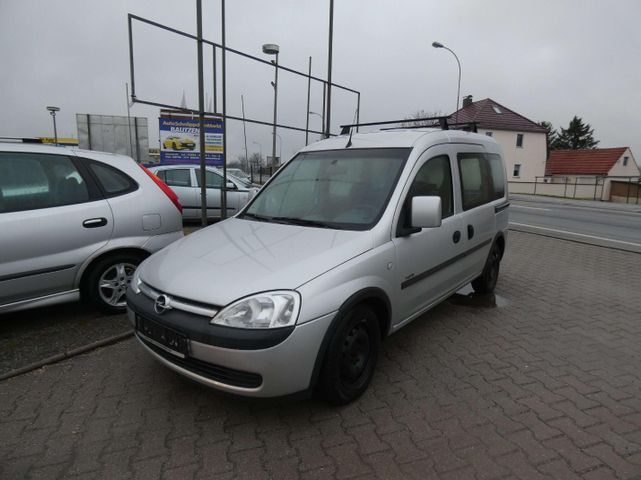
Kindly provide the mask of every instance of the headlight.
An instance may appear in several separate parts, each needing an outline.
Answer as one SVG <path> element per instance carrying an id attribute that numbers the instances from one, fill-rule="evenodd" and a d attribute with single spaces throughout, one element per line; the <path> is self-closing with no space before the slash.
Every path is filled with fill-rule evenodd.
<path id="1" fill-rule="evenodd" d="M 293 291 L 273 291 L 250 296 L 233 303 L 219 312 L 211 321 L 212 324 L 241 328 L 277 328 L 295 325 L 300 307 L 300 293 Z"/>
<path id="2" fill-rule="evenodd" d="M 138 267 L 134 272 L 134 273 L 131 280 L 130 285 L 135 294 L 140 294 L 141 290 L 140 286 L 142 282 L 140 278 L 140 270 L 142 270 Z"/>

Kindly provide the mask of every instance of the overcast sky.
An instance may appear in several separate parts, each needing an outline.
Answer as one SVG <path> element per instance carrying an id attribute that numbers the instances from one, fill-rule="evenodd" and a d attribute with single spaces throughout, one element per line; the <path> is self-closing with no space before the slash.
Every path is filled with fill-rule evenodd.
<path id="1" fill-rule="evenodd" d="M 598 1 L 584 0 L 515 1 L 336 0 L 335 8 L 333 81 L 362 92 L 361 121 L 401 118 L 419 109 L 449 113 L 455 109 L 457 66 L 450 52 L 430 47 L 434 39 L 456 51 L 462 65 L 461 95 L 472 94 L 476 101 L 488 97 L 534 121 L 549 120 L 555 127 L 566 126 L 575 114 L 592 124 L 600 147 L 630 146 L 637 161 L 641 160 L 641 2 L 637 0 Z M 125 82 L 129 82 L 129 70 L 126 14 L 132 13 L 196 34 L 195 0 L 0 0 L 0 136 L 52 136 L 51 119 L 44 106 L 59 105 L 58 135 L 77 137 L 75 113 L 126 115 Z M 313 74 L 326 77 L 327 64 L 328 0 L 227 0 L 227 46 L 260 56 L 262 43 L 277 43 L 281 46 L 280 64 L 306 71 L 309 56 L 313 56 Z M 185 90 L 189 107 L 197 107 L 196 42 L 138 24 L 134 28 L 136 64 L 136 92 L 139 98 L 178 105 Z M 240 94 L 245 96 L 246 116 L 270 122 L 272 117 L 272 68 L 228 55 L 228 113 L 240 116 Z M 306 80 L 281 72 L 279 83 L 279 123 L 305 127 Z M 352 120 L 357 102 L 354 96 L 333 91 L 332 128 Z M 221 42 L 220 0 L 203 0 L 205 38 Z M 270 127 L 248 126 L 248 150 L 271 153 Z M 151 147 L 158 145 L 157 108 L 136 104 L 131 113 L 149 118 Z M 304 142 L 304 134 L 281 131 L 283 157 L 290 157 Z M 238 122 L 230 122 L 228 129 L 229 154 L 235 157 L 242 149 L 242 129 Z M 212 96 L 212 51 L 205 49 L 207 96 Z M 312 110 L 320 113 L 322 97 L 318 84 L 312 93 Z M 320 128 L 320 119 L 312 115 L 309 128 Z"/>

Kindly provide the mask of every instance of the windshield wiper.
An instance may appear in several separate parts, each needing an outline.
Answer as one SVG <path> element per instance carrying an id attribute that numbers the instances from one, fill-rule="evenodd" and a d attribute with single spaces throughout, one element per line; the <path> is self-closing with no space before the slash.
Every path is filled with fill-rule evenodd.
<path id="1" fill-rule="evenodd" d="M 334 228 L 327 223 L 321 221 L 290 217 L 273 217 L 269 220 L 276 222 L 286 224 L 306 226 L 316 227 L 323 228 Z"/>
<path id="2" fill-rule="evenodd" d="M 249 213 L 244 213 L 241 218 L 245 218 L 252 219 L 259 221 L 268 222 L 271 220 L 271 217 L 263 216 L 255 214 Z"/>

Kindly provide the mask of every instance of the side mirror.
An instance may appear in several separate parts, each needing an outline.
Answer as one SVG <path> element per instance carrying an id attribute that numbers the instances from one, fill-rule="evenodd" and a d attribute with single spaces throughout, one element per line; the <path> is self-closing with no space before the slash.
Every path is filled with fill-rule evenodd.
<path id="1" fill-rule="evenodd" d="M 231 181 L 227 181 L 226 185 L 226 189 L 229 190 L 233 190 L 237 189 L 236 185 L 232 182 Z"/>
<path id="2" fill-rule="evenodd" d="M 441 198 L 438 196 L 417 196 L 412 198 L 411 211 L 411 226 L 414 228 L 433 228 L 441 226 Z"/>

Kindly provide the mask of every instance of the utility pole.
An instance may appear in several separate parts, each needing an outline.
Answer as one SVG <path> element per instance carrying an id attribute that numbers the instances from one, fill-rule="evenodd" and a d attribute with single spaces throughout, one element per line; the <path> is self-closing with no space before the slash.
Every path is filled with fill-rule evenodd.
<path id="1" fill-rule="evenodd" d="M 328 57 L 328 69 L 327 92 L 327 110 L 325 130 L 325 138 L 330 137 L 331 125 L 331 99 L 332 77 L 332 58 L 333 36 L 333 22 L 334 0 L 330 0 L 329 23 L 329 34 Z"/>

